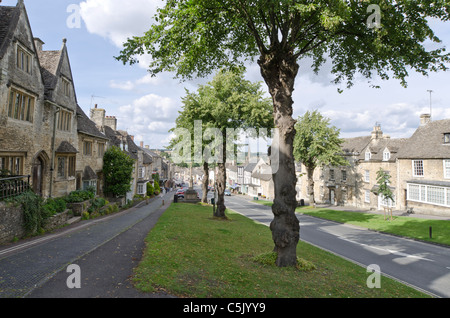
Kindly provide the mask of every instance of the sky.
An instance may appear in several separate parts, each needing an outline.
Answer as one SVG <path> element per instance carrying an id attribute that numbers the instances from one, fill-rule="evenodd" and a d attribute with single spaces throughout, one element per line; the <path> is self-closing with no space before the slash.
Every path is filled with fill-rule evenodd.
<path id="1" fill-rule="evenodd" d="M 192 92 L 197 90 L 199 84 L 206 84 L 211 78 L 182 82 L 171 74 L 163 73 L 151 78 L 146 69 L 148 57 L 141 57 L 138 65 L 125 65 L 113 58 L 118 56 L 126 39 L 134 35 L 142 35 L 153 23 L 152 19 L 157 7 L 163 4 L 163 0 L 25 0 L 33 35 L 45 41 L 44 50 L 57 50 L 61 48 L 63 38 L 67 38 L 67 45 L 78 103 L 87 115 L 95 105 L 106 110 L 106 116 L 117 116 L 119 129 L 134 135 L 138 144 L 142 141 L 153 149 L 161 149 L 166 147 L 171 137 L 168 131 L 175 126 L 175 121 L 182 106 L 181 98 L 186 94 L 186 89 Z M 294 119 L 308 111 L 318 110 L 332 122 L 341 132 L 341 137 L 345 138 L 369 135 L 375 124 L 379 124 L 384 133 L 394 138 L 406 138 L 412 135 L 419 125 L 420 114 L 431 112 L 433 120 L 450 118 L 450 72 L 431 73 L 427 78 L 411 71 L 407 88 L 403 88 L 397 80 L 384 81 L 373 79 L 371 83 L 381 85 L 380 89 L 371 88 L 366 79 L 358 79 L 351 89 L 338 93 L 338 86 L 333 84 L 329 65 L 325 65 L 317 75 L 313 73 L 307 61 L 301 61 L 294 92 Z M 431 24 L 437 36 L 443 41 L 442 46 L 450 47 L 450 24 L 437 21 Z M 247 80 L 262 82 L 258 66 L 250 63 L 247 69 Z M 3 0 L 0 5 L 16 6 L 17 0 Z M 263 89 L 268 89 L 263 82 Z"/>

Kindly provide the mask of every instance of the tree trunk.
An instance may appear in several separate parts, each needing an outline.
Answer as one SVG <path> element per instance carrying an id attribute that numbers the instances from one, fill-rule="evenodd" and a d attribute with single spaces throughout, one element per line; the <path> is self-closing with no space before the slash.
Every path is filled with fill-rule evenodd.
<path id="1" fill-rule="evenodd" d="M 315 203 L 314 188 L 314 180 L 313 176 L 315 168 L 308 168 L 307 166 L 307 172 L 308 188 L 309 202 L 312 207 Z"/>
<path id="2" fill-rule="evenodd" d="M 218 196 L 217 207 L 213 216 L 221 218 L 226 218 L 225 212 L 226 208 L 225 203 L 225 199 L 226 175 L 226 138 L 224 134 L 223 142 L 222 157 L 223 157 L 222 162 L 218 162 L 218 171 L 216 185 Z"/>
<path id="3" fill-rule="evenodd" d="M 204 174 L 202 182 L 202 202 L 204 203 L 208 203 L 207 200 L 208 191 L 209 175 L 209 164 L 206 162 L 203 163 L 203 168 Z"/>
<path id="4" fill-rule="evenodd" d="M 292 118 L 293 111 L 292 104 L 293 106 L 292 94 L 294 87 L 295 78 L 298 72 L 299 67 L 294 58 L 287 53 L 285 56 L 262 55 L 258 62 L 260 66 L 262 75 L 268 87 L 273 100 L 274 108 L 274 120 L 275 126 L 278 130 L 279 138 L 274 138 L 275 148 L 271 149 L 271 159 L 278 155 L 278 169 L 273 174 L 275 198 L 272 208 L 274 219 L 270 226 L 275 246 L 274 251 L 278 254 L 276 264 L 280 267 L 295 266 L 297 262 L 297 257 L 296 250 L 300 235 L 300 227 L 299 222 L 295 214 L 295 210 L 297 205 L 296 198 L 296 191 L 295 187 L 297 180 L 295 172 L 295 168 L 293 152 L 293 143 L 295 135 L 295 125 L 296 121 Z"/>

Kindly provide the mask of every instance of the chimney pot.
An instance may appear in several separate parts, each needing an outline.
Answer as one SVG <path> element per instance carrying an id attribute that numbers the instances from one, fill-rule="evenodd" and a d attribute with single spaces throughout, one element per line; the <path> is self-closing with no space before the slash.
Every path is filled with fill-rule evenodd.
<path id="1" fill-rule="evenodd" d="M 422 114 L 420 117 L 420 126 L 423 126 L 431 122 L 431 115 L 429 114 Z"/>

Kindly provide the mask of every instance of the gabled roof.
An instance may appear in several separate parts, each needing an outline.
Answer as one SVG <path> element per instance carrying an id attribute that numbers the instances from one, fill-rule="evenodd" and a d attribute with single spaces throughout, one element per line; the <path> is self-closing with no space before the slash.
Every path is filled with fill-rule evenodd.
<path id="1" fill-rule="evenodd" d="M 41 67 L 41 71 L 44 82 L 45 88 L 45 93 L 46 97 L 51 97 L 53 91 L 57 83 L 57 74 L 61 59 L 61 51 L 42 51 L 37 53 L 38 55 Z"/>
<path id="2" fill-rule="evenodd" d="M 19 6 L 11 7 L 13 6 L 0 6 L 0 58 L 2 58 L 11 41 L 13 38 L 14 31 L 17 25 L 19 18 L 20 14 L 20 10 Z"/>
<path id="3" fill-rule="evenodd" d="M 77 128 L 78 132 L 86 134 L 95 137 L 103 139 L 108 140 L 108 138 L 105 134 L 101 133 L 93 121 L 91 121 L 78 104 L 77 106 Z"/>
<path id="4" fill-rule="evenodd" d="M 365 159 L 365 153 L 368 149 L 371 154 L 371 161 L 383 161 L 383 154 L 386 148 L 390 153 L 390 157 L 389 161 L 393 161 L 398 157 L 398 153 L 403 146 L 407 140 L 406 138 L 396 138 L 392 139 L 383 137 L 385 138 L 372 139 L 364 150 L 364 152 L 359 155 L 358 159 L 363 160 Z"/>
<path id="5" fill-rule="evenodd" d="M 60 153 L 73 154 L 78 153 L 77 149 L 68 142 L 67 141 L 63 141 L 56 150 L 56 153 Z"/>
<path id="6" fill-rule="evenodd" d="M 361 154 L 364 149 L 366 148 L 369 143 L 371 139 L 371 136 L 364 136 L 362 137 L 346 138 L 343 143 L 341 147 L 342 150 L 344 155 L 353 155 L 357 156 Z"/>
<path id="7" fill-rule="evenodd" d="M 442 119 L 444 120 L 433 121 L 419 127 L 411 137 L 407 141 L 400 151 L 399 150 L 398 158 L 403 159 L 446 159 L 450 158 L 450 144 L 444 144 L 444 133 L 450 133 L 450 119 Z"/>

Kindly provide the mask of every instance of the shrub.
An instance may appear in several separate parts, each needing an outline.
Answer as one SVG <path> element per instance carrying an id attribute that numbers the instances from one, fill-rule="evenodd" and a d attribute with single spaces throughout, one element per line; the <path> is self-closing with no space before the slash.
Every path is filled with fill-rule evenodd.
<path id="1" fill-rule="evenodd" d="M 147 184 L 147 196 L 152 196 L 154 194 L 154 190 L 153 186 L 150 182 L 148 183 Z"/>
<path id="2" fill-rule="evenodd" d="M 93 192 L 86 190 L 78 190 L 70 193 L 68 196 L 64 197 L 64 200 L 68 203 L 74 203 L 86 201 L 94 198 L 95 194 Z"/>
<path id="3" fill-rule="evenodd" d="M 23 226 L 27 234 L 33 234 L 41 230 L 43 221 L 42 204 L 42 198 L 33 192 L 32 191 L 28 191 L 13 199 L 13 201 L 19 203 L 22 207 L 24 215 L 24 222 Z"/>
<path id="4" fill-rule="evenodd" d="M 90 204 L 91 202 L 91 205 L 88 210 L 89 213 L 97 212 L 100 213 L 101 208 L 105 206 L 106 204 L 106 200 L 103 198 L 93 198 L 95 199 L 91 199 Z"/>
<path id="5" fill-rule="evenodd" d="M 126 195 L 126 194 L 131 188 L 130 184 L 132 179 L 132 175 L 134 163 L 134 160 L 132 159 L 125 153 L 117 147 L 113 146 L 105 152 L 103 160 L 104 160 L 103 171 L 105 178 L 105 187 L 104 189 L 105 193 L 111 194 L 118 197 Z"/>

